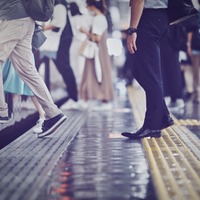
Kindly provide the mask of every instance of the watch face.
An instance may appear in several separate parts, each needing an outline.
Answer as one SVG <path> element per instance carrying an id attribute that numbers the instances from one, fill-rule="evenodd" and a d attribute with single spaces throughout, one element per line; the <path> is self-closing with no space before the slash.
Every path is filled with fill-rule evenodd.
<path id="1" fill-rule="evenodd" d="M 138 30 L 134 28 L 130 28 L 127 30 L 127 34 L 131 35 L 131 34 L 136 32 Z"/>
<path id="2" fill-rule="evenodd" d="M 132 34 L 132 32 L 129 28 L 127 31 L 128 34 Z"/>

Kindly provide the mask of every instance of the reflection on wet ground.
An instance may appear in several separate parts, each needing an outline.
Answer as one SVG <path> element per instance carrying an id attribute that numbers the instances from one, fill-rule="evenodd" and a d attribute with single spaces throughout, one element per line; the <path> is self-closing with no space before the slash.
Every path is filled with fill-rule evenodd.
<path id="1" fill-rule="evenodd" d="M 120 133 L 125 130 L 129 131 L 133 131 L 137 130 L 143 121 L 143 117 L 145 113 L 145 103 L 140 90 L 136 88 L 130 88 L 129 92 L 130 103 L 127 99 L 127 96 L 117 96 L 114 109 L 109 111 L 83 111 L 77 110 L 65 111 L 68 118 L 61 128 L 52 135 L 40 140 L 33 134 L 31 129 L 1 150 L 0 155 L 1 160 L 0 165 L 0 199 L 5 200 L 15 199 L 19 200 L 29 200 L 29 198 L 35 200 L 129 200 L 154 200 L 158 199 L 163 200 L 163 191 L 166 193 L 165 197 L 172 197 L 164 199 L 199 199 L 200 193 L 199 171 L 200 148 L 198 139 L 200 132 L 199 105 L 188 101 L 184 109 L 172 112 L 176 121 L 174 126 L 162 131 L 162 137 L 154 139 L 144 139 L 141 141 L 131 141 L 122 137 Z M 190 128 L 191 132 L 186 128 Z"/>
<path id="2" fill-rule="evenodd" d="M 130 141 L 121 137 L 120 132 L 127 128 L 134 129 L 135 125 L 132 113 L 130 109 L 121 109 L 119 108 L 112 112 L 90 112 L 85 123 L 81 128 L 78 134 L 68 147 L 61 160 L 52 175 L 47 187 L 49 194 L 48 199 L 86 200 L 94 200 L 99 199 L 103 200 L 148 199 L 152 199 L 156 200 L 155 192 L 153 187 L 148 165 L 146 160 L 141 141 Z M 45 196 L 45 191 L 43 195 Z"/>

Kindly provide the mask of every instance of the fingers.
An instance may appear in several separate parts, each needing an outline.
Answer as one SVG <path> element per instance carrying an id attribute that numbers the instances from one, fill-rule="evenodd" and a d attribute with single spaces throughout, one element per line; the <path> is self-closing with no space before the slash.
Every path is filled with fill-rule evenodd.
<path id="1" fill-rule="evenodd" d="M 127 46 L 128 51 L 132 54 L 136 52 L 137 51 L 137 47 L 135 43 L 128 43 Z"/>
<path id="2" fill-rule="evenodd" d="M 132 54 L 136 52 L 137 51 L 136 40 L 136 35 L 134 34 L 129 36 L 128 35 L 127 42 L 127 47 L 128 51 Z"/>

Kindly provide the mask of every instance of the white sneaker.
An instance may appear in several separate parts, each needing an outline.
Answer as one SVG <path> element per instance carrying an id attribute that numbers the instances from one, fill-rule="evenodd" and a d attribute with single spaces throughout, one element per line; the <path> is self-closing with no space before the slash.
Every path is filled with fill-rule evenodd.
<path id="1" fill-rule="evenodd" d="M 8 116 L 2 117 L 0 115 L 0 124 L 4 124 L 8 122 L 9 118 Z"/>
<path id="2" fill-rule="evenodd" d="M 103 103 L 101 107 L 102 110 L 107 111 L 114 109 L 113 108 L 113 107 L 112 103 Z"/>
<path id="3" fill-rule="evenodd" d="M 36 124 L 33 129 L 33 133 L 36 134 L 43 132 L 42 131 L 42 125 L 44 121 L 44 119 L 40 118 L 36 123 Z"/>
<path id="4" fill-rule="evenodd" d="M 78 108 L 81 110 L 87 109 L 88 107 L 88 102 L 87 102 L 83 100 L 80 100 L 76 103 L 78 104 Z"/>
<path id="5" fill-rule="evenodd" d="M 100 105 L 93 108 L 94 111 L 109 111 L 113 109 L 113 107 L 112 103 L 101 103 Z"/>
<path id="6" fill-rule="evenodd" d="M 74 109 L 78 109 L 78 105 L 77 102 L 73 101 L 75 100 L 70 99 L 59 108 L 62 110 L 67 110 Z"/>
<path id="7" fill-rule="evenodd" d="M 178 99 L 174 102 L 170 102 L 168 105 L 169 109 L 181 109 L 185 107 L 185 104 L 183 100 L 182 99 Z"/>

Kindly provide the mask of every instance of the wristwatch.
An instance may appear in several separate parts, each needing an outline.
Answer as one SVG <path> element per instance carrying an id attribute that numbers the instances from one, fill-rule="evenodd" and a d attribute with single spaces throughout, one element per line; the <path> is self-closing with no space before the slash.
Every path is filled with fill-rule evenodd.
<path id="1" fill-rule="evenodd" d="M 132 33 L 136 33 L 137 32 L 137 28 L 130 28 L 132 27 L 128 28 L 126 32 L 127 32 L 128 35 L 132 35 Z"/>

